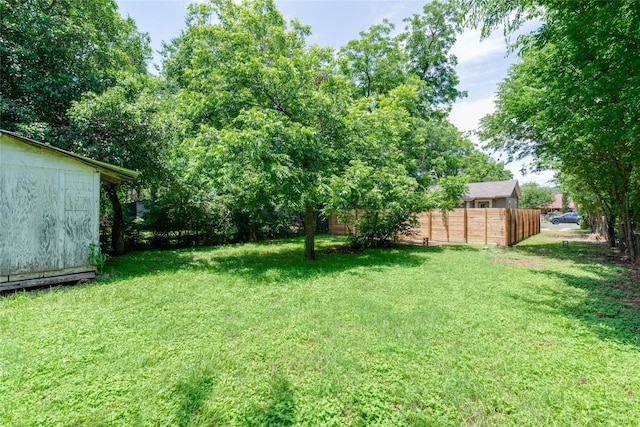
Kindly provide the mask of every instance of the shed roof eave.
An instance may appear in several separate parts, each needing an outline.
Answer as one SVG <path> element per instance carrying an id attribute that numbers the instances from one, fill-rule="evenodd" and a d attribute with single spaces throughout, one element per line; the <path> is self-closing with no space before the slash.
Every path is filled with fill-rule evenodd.
<path id="1" fill-rule="evenodd" d="M 96 160 L 43 143 L 20 135 L 13 132 L 0 129 L 0 135 L 6 134 L 26 144 L 34 147 L 43 149 L 72 158 L 80 162 L 93 167 L 99 172 L 103 182 L 113 184 L 120 184 L 124 182 L 133 182 L 139 177 L 140 173 L 132 170 Z"/>

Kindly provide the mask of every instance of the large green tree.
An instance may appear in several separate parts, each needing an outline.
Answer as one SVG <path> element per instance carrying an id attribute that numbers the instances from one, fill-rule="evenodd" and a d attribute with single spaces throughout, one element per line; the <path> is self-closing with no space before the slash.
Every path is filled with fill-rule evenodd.
<path id="1" fill-rule="evenodd" d="M 134 186 L 138 188 L 154 188 L 165 179 L 167 172 L 164 164 L 165 138 L 164 130 L 166 127 L 159 112 L 161 100 L 159 82 L 151 78 L 141 78 L 136 76 L 122 77 L 117 85 L 109 88 L 99 95 L 92 92 L 85 93 L 81 99 L 74 102 L 68 112 L 69 123 L 67 137 L 72 144 L 72 150 L 92 158 L 117 165 L 135 169 L 142 172 L 141 176 Z M 116 185 L 107 185 L 104 189 L 111 203 L 113 210 L 112 239 L 112 252 L 117 255 L 125 253 L 125 229 L 124 216 Z"/>
<path id="2" fill-rule="evenodd" d="M 213 0 L 208 3 L 191 6 L 187 29 L 167 48 L 164 72 L 169 82 L 179 89 L 178 113 L 185 121 L 186 135 L 183 150 L 190 158 L 189 170 L 204 174 L 202 178 L 215 188 L 231 206 L 239 206 L 248 211 L 250 220 L 264 208 L 294 209 L 304 212 L 304 224 L 306 235 L 305 256 L 314 260 L 314 211 L 322 196 L 324 178 L 331 172 L 333 152 L 340 137 L 340 117 L 347 92 L 340 89 L 345 83 L 332 74 L 330 67 L 331 50 L 306 45 L 305 41 L 310 29 L 295 21 L 288 24 L 271 0 L 237 3 L 227 0 Z"/>
<path id="3" fill-rule="evenodd" d="M 581 189 L 598 199 L 598 206 L 607 206 L 608 224 L 619 223 L 619 241 L 629 250 L 631 257 L 636 257 L 633 242 L 633 224 L 639 221 L 640 209 L 634 197 L 640 163 L 640 82 L 637 71 L 640 67 L 640 59 L 636 53 L 640 47 L 640 10 L 633 0 L 612 2 L 593 0 L 570 2 L 546 0 L 510 2 L 488 1 L 474 1 L 476 15 L 485 23 L 485 29 L 493 29 L 498 23 L 506 22 L 509 29 L 517 26 L 519 17 L 539 16 L 543 24 L 531 36 L 519 38 L 521 60 L 512 69 L 498 91 L 497 111 L 483 121 L 483 135 L 494 148 L 506 151 L 516 156 L 530 155 L 559 169 L 563 175 L 581 183 Z M 615 242 L 615 235 L 610 234 L 611 243 Z"/>
<path id="4" fill-rule="evenodd" d="M 331 49 L 308 45 L 306 41 L 311 29 L 295 21 L 287 22 L 271 0 L 235 2 L 228 0 L 213 0 L 191 6 L 186 29 L 166 47 L 163 73 L 169 86 L 176 90 L 176 111 L 184 137 L 178 151 L 185 160 L 180 169 L 188 182 L 196 183 L 202 197 L 243 213 L 253 239 L 257 238 L 257 224 L 266 211 L 288 214 L 302 211 L 306 235 L 305 256 L 314 258 L 314 215 L 318 208 L 335 206 L 350 209 L 340 199 L 341 189 L 360 185 L 371 188 L 370 192 L 355 192 L 348 198 L 352 208 L 369 204 L 380 206 L 373 195 L 385 188 L 404 188 L 386 195 L 384 205 L 402 206 L 402 216 L 425 207 L 420 204 L 428 187 L 440 178 L 475 169 L 477 175 L 488 176 L 499 170 L 488 157 L 478 156 L 471 143 L 446 121 L 446 114 L 452 102 L 462 94 L 456 90 L 455 58 L 449 54 L 455 30 L 450 8 L 437 4 L 425 6 L 424 14 L 412 17 L 401 36 L 393 36 L 393 25 L 386 20 L 361 34 L 361 39 L 350 42 L 336 54 Z M 374 171 L 385 171 L 369 180 L 350 182 Z M 468 161 L 455 158 L 462 153 L 471 157 Z M 440 153 L 441 147 L 447 147 L 448 153 Z M 404 219 L 397 215 L 399 227 Z"/>
<path id="5" fill-rule="evenodd" d="M 138 32 L 133 20 L 121 18 L 114 0 L 52 0 L 0 0 L 0 128 L 17 131 L 28 136 L 44 139 L 57 145 L 66 146 L 60 130 L 68 124 L 67 111 L 74 100 L 78 100 L 86 92 L 100 93 L 115 84 L 121 71 L 144 73 L 151 52 L 146 34 Z"/>

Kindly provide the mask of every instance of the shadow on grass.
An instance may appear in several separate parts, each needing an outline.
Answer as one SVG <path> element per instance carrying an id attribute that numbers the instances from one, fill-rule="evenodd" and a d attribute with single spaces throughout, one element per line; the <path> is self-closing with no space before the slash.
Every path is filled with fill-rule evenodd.
<path id="1" fill-rule="evenodd" d="M 211 393 L 214 385 L 214 380 L 212 376 L 208 375 L 197 376 L 184 380 L 177 384 L 174 390 L 174 394 L 178 399 L 180 404 L 177 416 L 177 425 L 182 427 L 197 424 L 196 421 L 207 416 L 202 413 L 204 404 Z"/>
<path id="2" fill-rule="evenodd" d="M 173 395 L 177 400 L 179 405 L 176 415 L 176 425 L 183 427 L 197 425 L 229 425 L 228 419 L 207 409 L 206 404 L 208 400 L 214 398 L 216 378 L 208 372 L 204 372 L 180 381 L 174 388 Z M 294 425 L 296 402 L 292 386 L 288 379 L 279 372 L 274 371 L 265 394 L 263 395 L 260 403 L 253 404 L 240 414 L 242 425 L 255 427 L 270 426 L 289 426 Z"/>
<path id="3" fill-rule="evenodd" d="M 444 251 L 442 247 L 410 247 L 400 246 L 390 249 L 371 249 L 356 253 L 341 253 L 335 250 L 337 243 L 331 240 L 322 242 L 317 250 L 318 259 L 314 262 L 303 259 L 303 240 L 284 240 L 280 242 L 207 248 L 180 250 L 138 252 L 111 261 L 107 271 L 118 280 L 157 274 L 174 273 L 181 271 L 205 271 L 240 276 L 252 283 L 265 283 L 284 282 L 301 279 L 311 279 L 346 271 L 353 271 L 355 275 L 362 268 L 381 271 L 387 268 L 400 267 L 408 268 L 420 266 L 427 261 L 429 253 L 436 253 Z"/>
<path id="4" fill-rule="evenodd" d="M 296 403 L 292 387 L 289 381 L 282 375 L 276 372 L 271 380 L 268 394 L 263 405 L 258 405 L 250 409 L 245 415 L 244 425 L 257 427 L 268 426 L 290 426 L 294 425 L 295 417 Z"/>
<path id="5" fill-rule="evenodd" d="M 592 278 L 551 271 L 540 270 L 534 273 L 544 276 L 543 281 L 550 277 L 559 279 L 569 286 L 584 291 L 584 296 L 578 299 L 568 298 L 565 292 L 550 289 L 540 294 L 540 298 L 528 299 L 517 296 L 512 297 L 516 299 L 550 313 L 557 313 L 567 317 L 577 319 L 590 331 L 601 339 L 613 341 L 627 345 L 632 345 L 640 351 L 640 300 L 637 295 L 621 289 L 621 277 L 616 274 L 600 274 L 598 278 Z"/>
<path id="6" fill-rule="evenodd" d="M 555 232 L 548 231 L 523 241 L 512 247 L 513 251 L 549 258 L 572 261 L 576 263 L 585 264 L 609 262 L 615 259 L 613 252 L 604 241 L 587 240 L 588 231 L 578 230 L 572 232 L 554 231 Z"/>
<path id="7" fill-rule="evenodd" d="M 539 236 L 524 241 L 512 248 L 514 252 L 560 260 L 571 261 L 593 277 L 579 276 L 547 269 L 536 271 L 537 274 L 562 280 L 567 286 L 584 291 L 585 295 L 577 303 L 561 292 L 549 290 L 549 294 L 536 301 L 524 301 L 533 305 L 580 320 L 588 329 L 601 338 L 635 346 L 640 349 L 640 276 L 630 263 L 624 260 L 603 241 L 593 241 L 587 239 L 588 232 L 581 230 L 569 231 L 546 232 Z"/>

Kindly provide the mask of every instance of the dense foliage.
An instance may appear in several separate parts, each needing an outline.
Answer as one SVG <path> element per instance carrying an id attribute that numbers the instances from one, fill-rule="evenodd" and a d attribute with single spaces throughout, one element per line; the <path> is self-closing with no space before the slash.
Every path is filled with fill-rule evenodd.
<path id="1" fill-rule="evenodd" d="M 548 187 L 543 187 L 534 182 L 522 184 L 520 187 L 522 195 L 522 198 L 519 204 L 520 207 L 526 209 L 543 209 L 549 207 L 555 200 L 553 189 Z"/>
<path id="2" fill-rule="evenodd" d="M 148 36 L 138 31 L 132 19 L 122 19 L 113 0 L 86 0 L 30 1 L 0 0 L 1 29 L 0 36 L 0 128 L 14 131 L 90 157 L 141 171 L 144 178 L 137 186 L 148 186 L 159 169 L 158 165 L 161 161 L 158 145 L 160 139 L 155 128 L 154 97 L 147 88 L 153 84 L 146 77 L 146 66 L 151 53 Z M 113 220 L 112 252 L 118 254 L 124 253 L 124 222 L 118 194 L 113 186 L 106 186 L 106 191 L 112 204 Z"/>
<path id="3" fill-rule="evenodd" d="M 0 0 L 2 16 L 0 126 L 106 162 L 142 171 L 141 180 L 126 189 L 128 196 L 150 199 L 146 218 L 131 225 L 138 235 L 153 233 L 154 244 L 199 244 L 262 239 L 306 231 L 305 257 L 314 259 L 314 237 L 319 218 L 335 210 L 347 212 L 359 209 L 372 213 L 352 225 L 369 245 L 390 243 L 399 233 L 409 233 L 417 212 L 423 209 L 453 207 L 451 200 L 464 191 L 464 182 L 511 178 L 504 166 L 480 151 L 446 119 L 452 103 L 466 94 L 457 88 L 456 59 L 450 52 L 461 18 L 451 3 L 429 2 L 421 13 L 404 19 L 404 28 L 397 33 L 392 22 L 384 20 L 338 50 L 307 43 L 311 28 L 296 21 L 287 22 L 272 0 L 241 1 L 215 0 L 190 4 L 185 30 L 165 46 L 161 77 L 150 77 L 145 68 L 150 55 L 148 35 L 139 32 L 131 19 L 122 19 L 113 0 L 85 2 L 79 0 L 39 1 Z M 110 201 L 112 251 L 118 255 L 125 250 L 126 211 L 120 203 L 126 191 L 107 185 L 105 198 Z M 451 181 L 448 197 L 430 193 L 429 188 L 443 180 Z"/>
<path id="4" fill-rule="evenodd" d="M 138 32 L 132 19 L 122 19 L 113 0 L 60 0 L 56 1 L 20 0 L 0 0 L 1 29 L 0 34 L 0 115 L 0 128 L 20 132 L 29 136 L 65 144 L 66 138 L 61 137 L 60 128 L 68 124 L 68 111 L 73 101 L 80 99 L 85 92 L 100 93 L 117 82 L 121 71 L 144 73 L 151 52 L 148 43 L 148 36 Z"/>
<path id="5" fill-rule="evenodd" d="M 632 258 L 637 258 L 637 228 L 640 221 L 640 168 L 640 79 L 637 74 L 640 67 L 640 9 L 634 0 L 610 2 L 595 0 L 576 2 L 545 0 L 509 2 L 487 0 L 470 2 L 488 31 L 505 21 L 508 29 L 518 27 L 519 19 L 537 15 L 543 24 L 529 36 L 521 36 L 515 47 L 519 49 L 521 60 L 512 68 L 508 77 L 499 88 L 496 112 L 483 120 L 484 136 L 491 146 L 521 157 L 528 155 L 559 170 L 564 182 L 569 183 L 575 200 L 581 200 L 589 216 L 597 222 L 605 221 L 612 246 L 618 240 L 622 249 L 626 249 Z"/>
<path id="6" fill-rule="evenodd" d="M 310 28 L 295 21 L 287 23 L 272 1 L 237 2 L 217 0 L 191 6 L 186 30 L 166 47 L 162 74 L 177 94 L 175 109 L 184 134 L 178 148 L 186 161 L 180 166 L 186 181 L 197 184 L 196 199 L 226 206 L 226 210 L 240 212 L 249 228 L 248 239 L 257 240 L 265 211 L 294 218 L 296 212 L 303 212 L 307 257 L 312 258 L 315 211 L 366 209 L 371 212 L 385 210 L 387 221 L 371 221 L 372 230 L 355 226 L 369 243 L 386 242 L 398 233 L 408 231 L 412 215 L 426 207 L 427 189 L 440 178 L 463 175 L 480 180 L 511 177 L 504 167 L 477 150 L 445 118 L 451 103 L 464 94 L 456 89 L 455 57 L 448 53 L 455 40 L 455 15 L 448 4 L 429 3 L 422 14 L 408 18 L 405 30 L 393 37 L 393 23 L 382 21 L 337 52 L 306 43 Z M 362 186 L 361 191 L 345 191 Z"/>

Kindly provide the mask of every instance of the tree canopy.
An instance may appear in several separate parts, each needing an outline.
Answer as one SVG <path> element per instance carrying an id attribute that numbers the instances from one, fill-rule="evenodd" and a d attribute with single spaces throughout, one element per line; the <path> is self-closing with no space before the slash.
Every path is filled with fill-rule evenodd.
<path id="1" fill-rule="evenodd" d="M 0 109 L 0 127 L 64 145 L 57 130 L 68 124 L 67 112 L 73 101 L 80 99 L 85 92 L 100 93 L 116 83 L 120 72 L 144 73 L 151 53 L 148 35 L 138 32 L 133 19 L 122 19 L 114 0 L 98 0 L 92 1 L 72 0 L 44 1 L 0 0 L 1 27 L 0 34 Z"/>
<path id="2" fill-rule="evenodd" d="M 633 225 L 639 220 L 640 206 L 637 202 L 638 169 L 640 165 L 639 116 L 640 82 L 637 71 L 640 67 L 640 60 L 636 53 L 640 44 L 640 10 L 634 1 L 605 2 L 594 0 L 571 2 L 541 0 L 510 3 L 499 1 L 483 1 L 471 2 L 487 31 L 493 28 L 500 22 L 507 22 L 508 29 L 518 25 L 518 18 L 536 16 L 542 21 L 540 28 L 527 37 L 521 36 L 516 45 L 521 58 L 498 89 L 497 111 L 484 119 L 482 135 L 491 147 L 521 157 L 528 155 L 557 169 L 583 191 L 595 198 L 609 224 L 619 223 L 619 239 L 634 258 Z M 611 232 L 610 239 L 614 244 L 616 236 Z"/>
<path id="3" fill-rule="evenodd" d="M 337 52 L 306 43 L 311 30 L 297 21 L 287 22 L 271 0 L 238 3 L 228 0 L 214 0 L 190 6 L 187 28 L 165 48 L 163 74 L 169 86 L 177 89 L 177 104 L 175 108 L 185 136 L 180 149 L 187 159 L 184 174 L 200 181 L 203 196 L 243 211 L 248 224 L 257 224 L 266 211 L 304 212 L 304 225 L 307 233 L 306 256 L 313 259 L 313 221 L 316 209 L 380 209 L 380 200 L 373 195 L 395 187 L 398 191 L 385 194 L 384 206 L 404 206 L 394 222 L 400 224 L 426 205 L 422 202 L 429 186 L 443 177 L 463 175 L 483 179 L 511 177 L 504 167 L 481 153 L 446 120 L 446 111 L 462 93 L 456 88 L 455 57 L 449 53 L 455 39 L 456 17 L 448 4 L 427 3 L 423 14 L 410 17 L 403 32 L 393 36 L 394 25 L 387 21 L 376 24 Z M 363 186 L 362 190 L 346 196 L 345 189 Z M 256 238 L 256 226 L 251 227 L 250 237 Z M 361 180 L 375 171 L 376 176 Z"/>
<path id="4" fill-rule="evenodd" d="M 136 186 L 155 200 L 148 221 L 163 234 L 181 226 L 181 232 L 197 234 L 201 228 L 221 227 L 214 234 L 221 240 L 255 240 L 302 226 L 306 232 L 305 257 L 314 259 L 314 230 L 318 213 L 327 214 L 334 209 L 370 211 L 372 222 L 358 224 L 361 231 L 370 226 L 369 245 L 409 230 L 418 210 L 452 207 L 452 201 L 464 191 L 465 182 L 511 178 L 511 173 L 478 149 L 447 120 L 451 105 L 466 93 L 459 90 L 452 47 L 460 27 L 460 16 L 451 2 L 427 2 L 421 12 L 405 19 L 399 32 L 387 19 L 360 33 L 360 37 L 337 50 L 308 44 L 311 28 L 295 20 L 287 22 L 272 0 L 212 0 L 190 4 L 185 30 L 165 46 L 161 76 L 149 77 L 146 67 L 150 54 L 148 35 L 138 31 L 133 20 L 120 18 L 114 0 L 84 2 L 79 0 L 33 1 L 2 0 L 0 126 L 100 160 L 142 171 L 142 178 Z M 124 216 L 116 188 L 106 188 L 114 213 L 112 243 L 115 254 L 124 251 Z M 436 182 L 448 190 L 437 195 L 428 189 Z"/>

